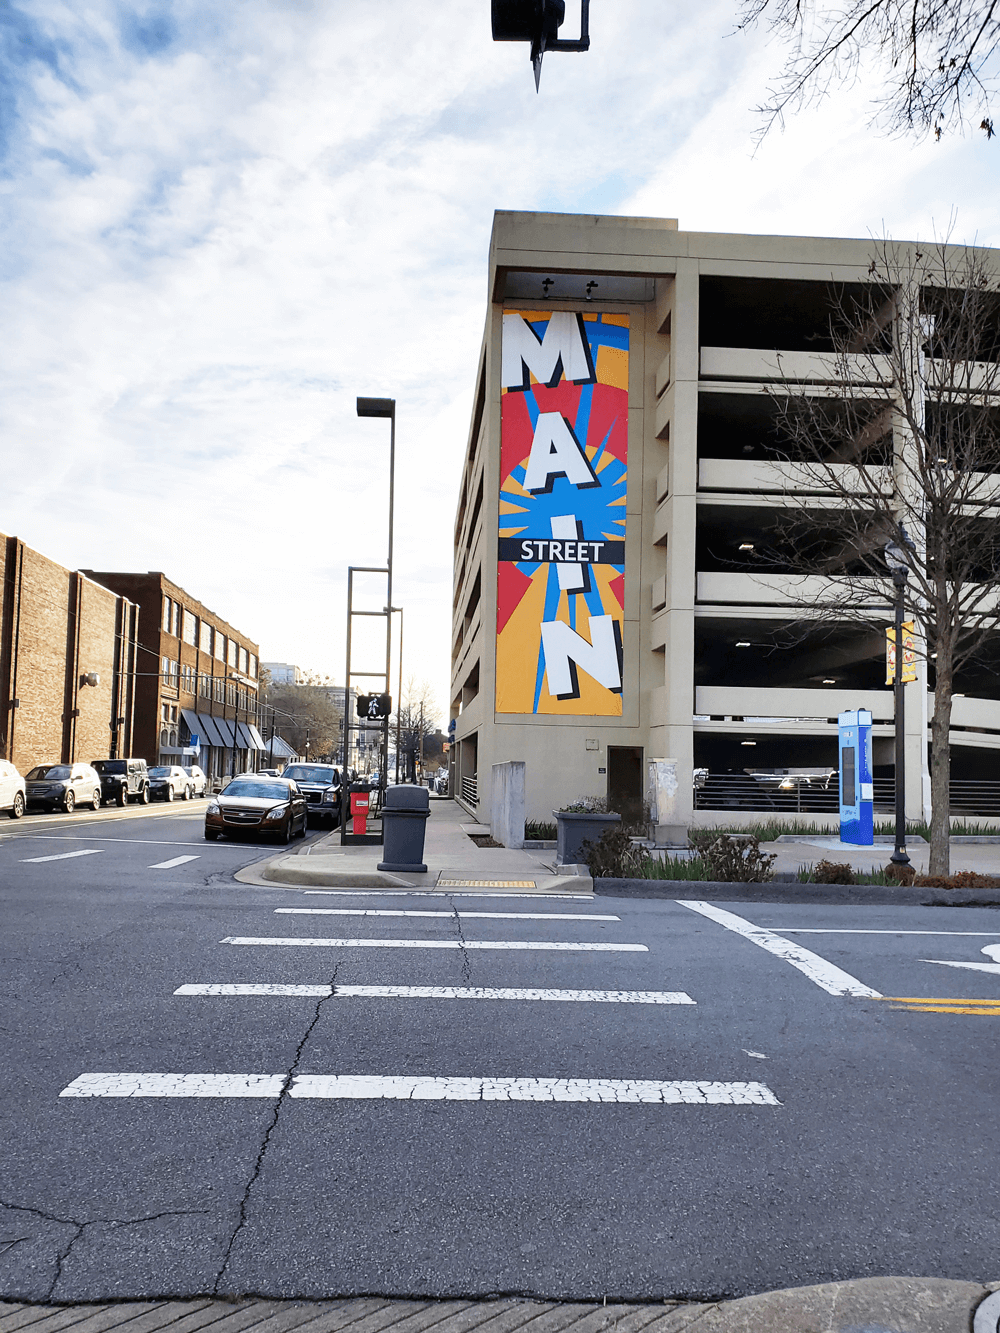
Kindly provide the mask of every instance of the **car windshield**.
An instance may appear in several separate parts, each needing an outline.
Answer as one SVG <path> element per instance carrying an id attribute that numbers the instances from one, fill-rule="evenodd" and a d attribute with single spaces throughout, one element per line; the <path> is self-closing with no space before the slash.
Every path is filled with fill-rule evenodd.
<path id="1" fill-rule="evenodd" d="M 170 773 L 170 767 L 153 767 L 148 770 L 149 775 L 153 777 L 167 777 Z"/>
<path id="2" fill-rule="evenodd" d="M 43 765 L 33 768 L 27 775 L 27 779 L 40 779 L 44 778 L 55 779 L 64 779 L 70 777 L 70 770 L 69 766 L 63 765 Z"/>
<path id="3" fill-rule="evenodd" d="M 98 760 L 93 762 L 92 767 L 100 774 L 126 774 L 126 760 Z"/>
<path id="4" fill-rule="evenodd" d="M 224 797 L 248 797 L 271 800 L 289 800 L 289 785 L 278 782 L 265 782 L 254 780 L 237 780 L 230 783 L 220 794 Z"/>
<path id="5" fill-rule="evenodd" d="M 308 782 L 334 784 L 339 780 L 337 770 L 327 766 L 299 764 L 288 767 L 284 770 L 284 777 L 301 782 Z"/>

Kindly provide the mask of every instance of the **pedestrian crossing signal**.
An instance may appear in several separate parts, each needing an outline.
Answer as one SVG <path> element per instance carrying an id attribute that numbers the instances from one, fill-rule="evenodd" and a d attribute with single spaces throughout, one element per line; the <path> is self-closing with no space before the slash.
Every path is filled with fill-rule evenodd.
<path id="1" fill-rule="evenodd" d="M 387 693 L 373 695 L 357 695 L 357 717 L 369 720 L 378 720 L 388 718 L 392 710 L 391 696 Z"/>

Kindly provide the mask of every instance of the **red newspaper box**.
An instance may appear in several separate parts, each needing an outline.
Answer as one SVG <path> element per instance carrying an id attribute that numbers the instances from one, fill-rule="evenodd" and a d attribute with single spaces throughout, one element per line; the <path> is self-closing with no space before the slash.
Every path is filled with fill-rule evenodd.
<path id="1" fill-rule="evenodd" d="M 361 835 L 365 834 L 370 801 L 370 792 L 353 790 L 350 794 L 350 811 L 352 819 L 352 834 Z"/>

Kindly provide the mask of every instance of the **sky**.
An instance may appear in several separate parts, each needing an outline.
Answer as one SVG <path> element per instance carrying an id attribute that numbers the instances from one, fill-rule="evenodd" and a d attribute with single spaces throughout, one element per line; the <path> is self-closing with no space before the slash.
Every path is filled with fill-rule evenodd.
<path id="1" fill-rule="evenodd" d="M 737 32 L 735 0 L 676 6 L 639 0 L 592 0 L 590 53 L 548 55 L 537 96 L 525 47 L 491 42 L 489 1 L 352 0 L 0 0 L 0 529 L 71 568 L 161 571 L 260 645 L 261 655 L 343 680 L 346 567 L 385 561 L 389 425 L 355 416 L 357 394 L 397 399 L 395 604 L 406 608 L 403 676 L 429 682 L 447 719 L 454 516 L 486 310 L 488 242 L 495 208 L 677 217 L 683 230 L 951 239 L 1000 245 L 998 142 L 980 135 L 916 141 L 884 138 L 870 128 L 865 85 L 843 89 L 756 143 L 756 113 L 783 53 L 763 32 Z M 567 0 L 567 34 L 579 4 Z"/>

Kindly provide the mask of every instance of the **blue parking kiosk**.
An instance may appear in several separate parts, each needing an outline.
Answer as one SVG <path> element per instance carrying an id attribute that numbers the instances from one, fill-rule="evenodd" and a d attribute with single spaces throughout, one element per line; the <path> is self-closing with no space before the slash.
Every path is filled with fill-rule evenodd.
<path id="1" fill-rule="evenodd" d="M 842 842 L 863 846 L 874 846 L 872 755 L 871 731 L 872 717 L 871 711 L 860 709 L 839 714 L 840 834 Z"/>

